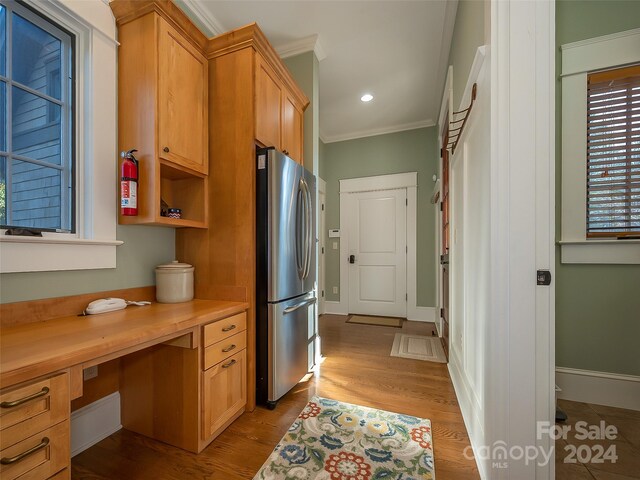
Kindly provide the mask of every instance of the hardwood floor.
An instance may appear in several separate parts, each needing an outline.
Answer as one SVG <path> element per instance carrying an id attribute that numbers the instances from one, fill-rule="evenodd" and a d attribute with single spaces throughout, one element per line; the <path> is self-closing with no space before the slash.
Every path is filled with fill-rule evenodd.
<path id="1" fill-rule="evenodd" d="M 464 457 L 463 452 L 469 441 L 446 365 L 389 356 L 395 334 L 399 332 L 430 335 L 435 331 L 433 324 L 405 322 L 403 328 L 348 324 L 343 316 L 323 315 L 320 320 L 320 331 L 324 361 L 311 379 L 299 384 L 281 400 L 274 411 L 259 406 L 253 412 L 244 414 L 199 455 L 190 453 L 124 430 L 118 432 L 72 459 L 72 475 L 73 479 L 197 479 L 230 480 L 251 479 L 313 394 L 343 401 L 426 418 L 432 421 L 436 477 L 440 480 L 462 480 L 479 478 L 475 462 Z"/>
<path id="2" fill-rule="evenodd" d="M 559 400 L 559 406 L 567 414 L 568 418 L 564 425 L 571 427 L 566 439 L 560 439 L 556 441 L 556 478 L 566 480 L 623 480 L 640 479 L 640 412 L 636 411 L 598 405 L 563 400 Z M 569 456 L 572 450 L 583 445 L 587 446 L 589 454 L 597 452 L 595 445 L 601 445 L 605 451 L 614 446 L 617 458 L 615 462 L 608 461 L 606 457 L 602 463 L 591 462 L 581 463 L 565 463 L 566 459 L 577 458 Z M 603 420 L 608 425 L 616 426 L 617 431 L 616 438 L 609 440 L 584 440 L 575 438 L 576 430 L 576 422 L 587 422 L 588 426 L 600 426 Z M 588 461 L 587 456 L 582 457 Z"/>

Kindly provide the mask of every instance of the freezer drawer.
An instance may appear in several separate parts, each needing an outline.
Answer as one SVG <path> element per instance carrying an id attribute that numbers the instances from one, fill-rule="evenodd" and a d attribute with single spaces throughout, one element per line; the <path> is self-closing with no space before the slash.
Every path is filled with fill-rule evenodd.
<path id="1" fill-rule="evenodd" d="M 269 325 L 269 357 L 268 368 L 270 373 L 268 383 L 268 400 L 274 402 L 283 396 L 308 373 L 308 346 L 309 336 L 308 332 L 309 316 L 314 314 L 314 307 L 316 300 L 313 292 L 293 299 L 269 305 L 268 321 Z"/>

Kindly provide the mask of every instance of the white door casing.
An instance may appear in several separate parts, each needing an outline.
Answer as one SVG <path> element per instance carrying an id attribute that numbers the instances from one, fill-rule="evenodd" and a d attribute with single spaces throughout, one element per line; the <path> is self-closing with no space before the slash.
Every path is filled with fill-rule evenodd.
<path id="1" fill-rule="evenodd" d="M 348 290 L 350 269 L 348 261 L 349 251 L 349 221 L 347 197 L 354 193 L 401 189 L 405 189 L 407 193 L 406 239 L 407 247 L 406 285 L 407 293 L 407 316 L 408 320 L 425 321 L 434 321 L 436 308 L 417 306 L 417 197 L 418 177 L 417 172 L 400 173 L 339 180 L 340 198 L 340 302 L 327 302 L 327 309 L 331 308 L 331 313 L 343 315 L 349 315 L 349 299 Z"/>
<path id="2" fill-rule="evenodd" d="M 349 264 L 349 313 L 406 317 L 406 268 L 407 262 L 406 225 L 406 189 L 355 193 L 347 197 L 349 240 L 348 244 L 349 254 L 354 256 L 355 262 Z"/>
<path id="3" fill-rule="evenodd" d="M 324 314 L 325 312 L 326 287 L 325 277 L 326 239 L 327 232 L 326 227 L 326 182 L 318 176 L 318 203 L 317 207 L 319 216 L 318 244 L 318 304 L 319 314 Z"/>

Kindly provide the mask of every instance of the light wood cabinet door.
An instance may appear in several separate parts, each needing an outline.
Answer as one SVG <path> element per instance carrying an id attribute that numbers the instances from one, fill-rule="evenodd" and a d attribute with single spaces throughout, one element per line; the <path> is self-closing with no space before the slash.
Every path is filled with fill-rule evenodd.
<path id="1" fill-rule="evenodd" d="M 274 146 L 276 149 L 281 150 L 281 117 L 282 91 L 279 80 L 272 68 L 268 66 L 260 56 L 256 54 L 256 74 L 255 78 L 256 112 L 256 139 L 267 147 Z"/>
<path id="2" fill-rule="evenodd" d="M 298 108 L 293 100 L 290 96 L 285 94 L 283 99 L 282 110 L 282 149 L 284 153 L 301 164 L 303 163 L 303 112 Z"/>
<path id="3" fill-rule="evenodd" d="M 203 372 L 203 438 L 209 438 L 221 427 L 243 409 L 247 402 L 246 387 L 246 350 L 243 350 Z"/>
<path id="4" fill-rule="evenodd" d="M 158 32 L 158 76 L 158 151 L 161 158 L 206 174 L 208 167 L 206 144 L 208 69 L 207 61 L 190 43 L 166 22 L 162 18 L 158 18 L 159 25 Z"/>

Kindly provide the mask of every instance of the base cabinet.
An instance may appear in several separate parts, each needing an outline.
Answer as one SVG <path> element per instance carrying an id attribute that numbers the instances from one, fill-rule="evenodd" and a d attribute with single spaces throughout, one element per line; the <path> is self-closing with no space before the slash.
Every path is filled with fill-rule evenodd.
<path id="1" fill-rule="evenodd" d="M 0 476 L 3 480 L 26 479 L 47 479 L 68 467 L 70 451 L 69 392 L 69 376 L 66 372 L 55 376 L 41 380 L 11 387 L 0 392 L 0 457 L 2 461 L 0 467 Z"/>
<path id="2" fill-rule="evenodd" d="M 246 311 L 197 328 L 190 334 L 190 341 L 164 343 L 121 358 L 120 392 L 121 396 L 121 419 L 123 428 L 196 453 L 201 451 L 236 418 L 244 412 L 247 398 L 246 330 Z M 218 362 L 209 367 L 211 358 Z"/>
<path id="3" fill-rule="evenodd" d="M 203 400 L 204 404 L 203 437 L 209 437 L 213 435 L 230 420 L 234 418 L 238 412 L 244 408 L 247 399 L 246 390 L 246 350 L 243 350 L 203 372 L 202 376 L 203 382 Z"/>

